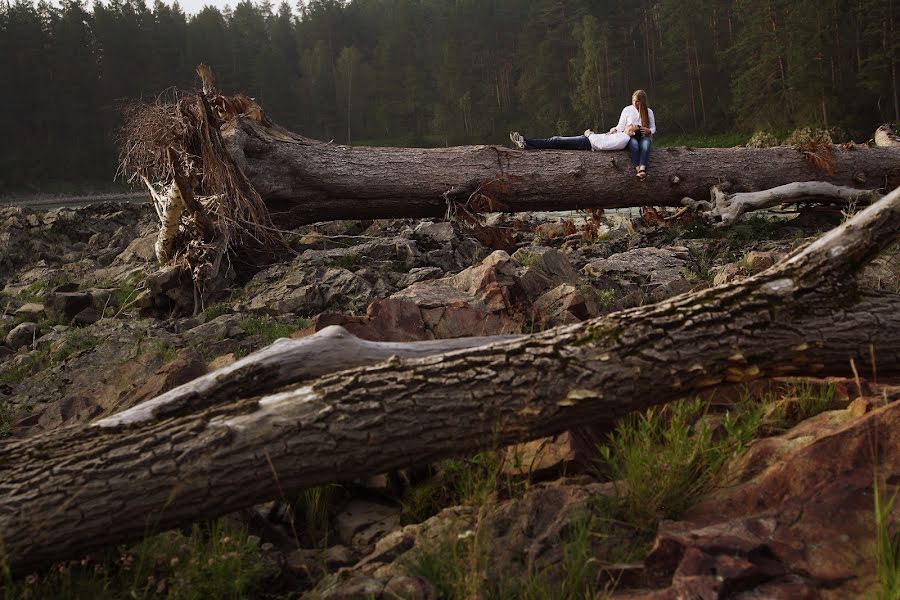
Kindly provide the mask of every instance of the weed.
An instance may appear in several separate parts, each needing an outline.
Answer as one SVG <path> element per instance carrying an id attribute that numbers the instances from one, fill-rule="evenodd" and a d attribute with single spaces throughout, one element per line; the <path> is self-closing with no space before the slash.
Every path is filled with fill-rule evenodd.
<path id="1" fill-rule="evenodd" d="M 292 506 L 293 513 L 302 519 L 303 526 L 303 534 L 315 547 L 327 547 L 330 531 L 330 521 L 336 499 L 344 493 L 343 487 L 336 485 L 327 485 L 304 489 L 297 497 Z"/>
<path id="2" fill-rule="evenodd" d="M 4 587 L 10 598 L 35 599 L 54 599 L 89 598 L 103 600 L 134 598 L 166 597 L 171 600 L 199 600 L 209 598 L 235 599 L 251 597 L 259 588 L 268 570 L 256 547 L 242 527 L 223 521 L 217 521 L 207 525 L 194 525 L 190 534 L 172 531 L 149 537 L 132 549 L 120 548 L 116 551 L 108 551 L 96 561 L 89 559 L 56 564 L 47 573 L 33 573 L 20 582 L 7 577 Z"/>
<path id="3" fill-rule="evenodd" d="M 897 490 L 888 499 L 884 482 L 876 475 L 873 486 L 875 526 L 876 533 L 875 548 L 876 575 L 878 584 L 875 596 L 876 600 L 894 600 L 900 597 L 900 531 L 896 531 L 891 524 L 892 510 L 898 495 Z"/>
<path id="4" fill-rule="evenodd" d="M 515 253 L 516 259 L 522 267 L 530 267 L 538 265 L 540 262 L 540 256 L 532 252 L 525 250 L 520 250 Z"/>
<path id="5" fill-rule="evenodd" d="M 173 348 L 163 341 L 156 341 L 151 346 L 151 351 L 159 356 L 163 364 L 167 364 L 173 361 L 177 354 L 177 350 Z"/>
<path id="6" fill-rule="evenodd" d="M 214 319 L 225 314 L 228 314 L 231 310 L 228 304 L 224 302 L 220 302 L 213 305 L 206 309 L 205 314 L 205 318 L 206 322 L 212 321 Z"/>
<path id="7" fill-rule="evenodd" d="M 255 317 L 249 317 L 241 320 L 239 325 L 248 335 L 256 335 L 262 337 L 267 343 L 271 343 L 280 338 L 288 337 L 294 332 L 309 326 L 309 320 L 302 318 L 293 323 L 283 324 Z"/>
<path id="8" fill-rule="evenodd" d="M 777 392 L 774 397 L 770 397 L 764 400 L 769 405 L 768 413 L 763 421 L 763 428 L 766 434 L 780 433 L 786 431 L 799 423 L 833 407 L 836 390 L 834 384 L 817 384 L 806 382 L 801 382 L 788 385 Z"/>
<path id="9" fill-rule="evenodd" d="M 699 399 L 675 403 L 624 419 L 618 424 L 607 445 L 601 446 L 600 454 L 613 480 L 623 483 L 623 519 L 640 531 L 653 531 L 660 519 L 676 518 L 700 496 L 713 486 L 721 469 L 729 458 L 745 448 L 754 437 L 759 421 L 756 411 L 726 417 L 725 435 L 716 440 L 704 416 L 706 405 Z"/>
<path id="10" fill-rule="evenodd" d="M 616 291 L 612 289 L 607 289 L 596 292 L 597 301 L 600 305 L 602 309 L 606 310 L 614 306 L 616 299 Z"/>
<path id="11" fill-rule="evenodd" d="M 75 328 L 71 328 L 66 332 L 66 336 L 63 342 L 50 356 L 50 362 L 53 364 L 58 364 L 79 353 L 91 350 L 97 346 L 101 340 L 83 329 Z"/>
<path id="12" fill-rule="evenodd" d="M 332 259 L 329 263 L 329 266 L 340 268 L 350 271 L 354 271 L 358 269 L 361 263 L 361 256 L 354 253 L 348 253 Z"/>
<path id="13" fill-rule="evenodd" d="M 0 405 L 0 439 L 8 437 L 12 434 L 12 429 L 18 415 L 18 410 L 9 403 L 3 401 Z"/>
<path id="14" fill-rule="evenodd" d="M 439 464 L 436 475 L 425 483 L 407 488 L 401 501 L 404 519 L 411 522 L 420 522 L 435 514 L 445 507 L 462 504 L 477 506 L 482 505 L 501 488 L 505 495 L 517 495 L 521 490 L 522 485 L 502 477 L 502 458 L 499 452 L 483 452 L 467 459 L 447 459 Z"/>

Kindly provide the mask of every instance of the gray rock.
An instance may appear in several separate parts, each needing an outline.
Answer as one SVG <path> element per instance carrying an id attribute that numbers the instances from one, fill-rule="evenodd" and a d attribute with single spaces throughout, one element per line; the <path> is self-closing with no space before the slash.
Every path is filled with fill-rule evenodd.
<path id="1" fill-rule="evenodd" d="M 85 292 L 53 292 L 48 295 L 45 303 L 45 307 L 49 316 L 55 320 L 65 323 L 70 323 L 78 313 L 91 306 L 91 295 Z"/>
<path id="2" fill-rule="evenodd" d="M 14 314 L 18 316 L 25 316 L 37 319 L 45 316 L 45 309 L 43 304 L 33 303 L 27 303 L 16 309 Z"/>
<path id="3" fill-rule="evenodd" d="M 412 269 L 399 280 L 398 284 L 401 289 L 422 281 L 433 280 L 441 277 L 444 275 L 444 271 L 437 267 L 430 266 L 426 267 L 418 267 Z"/>
<path id="4" fill-rule="evenodd" d="M 413 231 L 413 235 L 418 238 L 425 238 L 435 242 L 445 243 L 453 240 L 456 236 L 451 223 L 446 221 L 437 223 L 428 221 L 424 221 L 417 226 Z"/>
<path id="5" fill-rule="evenodd" d="M 91 325 L 100 320 L 101 315 L 94 307 L 88 307 L 76 314 L 72 321 L 73 324 L 82 326 Z"/>
<path id="6" fill-rule="evenodd" d="M 40 328 L 37 323 L 30 322 L 26 322 L 18 325 L 11 330 L 7 335 L 5 339 L 6 346 L 13 350 L 17 350 L 22 347 L 31 345 L 36 338 L 40 335 Z"/>
<path id="7" fill-rule="evenodd" d="M 400 510 L 396 507 L 388 506 L 362 500 L 351 500 L 341 512 L 335 517 L 335 525 L 341 542 L 361 554 L 366 554 L 372 550 L 377 540 L 390 532 L 400 528 Z"/>

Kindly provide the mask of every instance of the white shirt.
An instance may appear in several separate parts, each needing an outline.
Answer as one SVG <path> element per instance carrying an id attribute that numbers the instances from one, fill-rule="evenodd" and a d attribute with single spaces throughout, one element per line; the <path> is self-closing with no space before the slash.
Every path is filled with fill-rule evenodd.
<path id="1" fill-rule="evenodd" d="M 616 130 L 623 133 L 628 125 L 634 125 L 641 126 L 641 121 L 639 111 L 632 104 L 624 108 L 621 114 Z M 652 109 L 648 109 L 649 123 L 649 127 L 651 134 L 655 134 L 656 132 L 655 118 Z"/>
<path id="2" fill-rule="evenodd" d="M 600 151 L 621 150 L 625 148 L 630 140 L 630 136 L 625 133 L 616 132 L 614 133 L 603 133 L 605 134 L 592 133 L 588 136 L 593 150 Z"/>

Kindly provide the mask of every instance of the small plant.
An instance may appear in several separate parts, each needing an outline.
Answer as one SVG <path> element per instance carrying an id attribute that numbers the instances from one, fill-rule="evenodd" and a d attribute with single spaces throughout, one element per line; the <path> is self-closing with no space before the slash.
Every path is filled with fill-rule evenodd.
<path id="1" fill-rule="evenodd" d="M 801 382 L 786 386 L 779 391 L 774 398 L 769 398 L 767 402 L 769 410 L 763 422 L 763 429 L 768 433 L 778 433 L 786 431 L 801 422 L 825 411 L 833 407 L 836 390 L 834 384 L 817 384 L 806 382 Z"/>
<path id="2" fill-rule="evenodd" d="M 875 555 L 877 587 L 874 597 L 878 600 L 895 600 L 900 597 L 900 533 L 891 523 L 892 510 L 898 495 L 896 491 L 889 498 L 885 489 L 885 483 L 876 475 L 873 486 L 875 526 L 876 535 L 875 546 Z"/>
<path id="3" fill-rule="evenodd" d="M 280 338 L 288 337 L 294 332 L 309 326 L 309 320 L 302 318 L 293 323 L 286 324 L 282 324 L 272 321 L 254 317 L 249 317 L 241 320 L 239 325 L 248 335 L 256 335 L 262 337 L 267 343 L 271 343 Z"/>
<path id="4" fill-rule="evenodd" d="M 177 350 L 166 343 L 162 341 L 156 341 L 151 346 L 151 351 L 159 356 L 163 364 L 167 364 L 173 361 L 177 355 Z"/>
<path id="5" fill-rule="evenodd" d="M 348 253 L 343 255 L 342 255 L 335 258 L 330 261 L 329 266 L 344 269 L 350 271 L 354 271 L 358 269 L 361 263 L 361 258 L 358 254 L 352 253 Z"/>
<path id="6" fill-rule="evenodd" d="M 205 525 L 194 525 L 189 535 L 174 530 L 150 537 L 132 548 L 121 547 L 115 551 L 110 550 L 98 558 L 87 558 L 54 564 L 47 572 L 32 573 L 23 580 L 15 580 L 6 573 L 4 591 L 12 598 L 52 600 L 57 599 L 88 598 L 103 600 L 164 597 L 170 600 L 198 600 L 213 598 L 237 600 L 256 596 L 268 571 L 255 545 L 248 537 L 244 528 L 226 521 L 218 521 Z"/>
<path id="7" fill-rule="evenodd" d="M 728 459 L 745 448 L 755 434 L 759 419 L 755 409 L 726 416 L 725 435 L 716 440 L 705 418 L 705 405 L 700 399 L 672 403 L 660 409 L 653 408 L 642 414 L 627 418 L 620 422 L 607 444 L 600 448 L 600 455 L 613 480 L 624 483 L 623 502 L 623 519 L 641 531 L 653 531 L 661 518 L 676 518 L 700 496 L 713 486 L 720 471 Z"/>
<path id="8" fill-rule="evenodd" d="M 304 489 L 297 497 L 292 508 L 299 521 L 296 525 L 296 534 L 306 537 L 311 544 L 323 548 L 327 546 L 330 532 L 330 521 L 336 500 L 343 492 L 343 488 L 337 485 L 327 485 Z"/>
<path id="9" fill-rule="evenodd" d="M 2 402 L 0 405 L 0 439 L 11 436 L 13 427 L 17 418 L 18 412 L 9 402 Z"/>
<path id="10" fill-rule="evenodd" d="M 540 262 L 540 256 L 532 252 L 521 249 L 515 253 L 515 258 L 522 267 L 530 267 L 538 265 Z"/>
<path id="11" fill-rule="evenodd" d="M 606 310 L 614 306 L 616 299 L 616 291 L 612 289 L 606 289 L 597 292 L 597 299 L 602 309 Z"/>
<path id="12" fill-rule="evenodd" d="M 220 302 L 213 305 L 206 309 L 205 313 L 205 318 L 207 322 L 212 321 L 212 320 L 230 312 L 230 308 L 226 302 Z"/>

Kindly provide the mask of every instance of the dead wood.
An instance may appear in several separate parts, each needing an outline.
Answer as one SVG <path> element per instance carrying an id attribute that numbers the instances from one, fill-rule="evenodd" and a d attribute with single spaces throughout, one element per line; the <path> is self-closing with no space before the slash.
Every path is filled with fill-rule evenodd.
<path id="1" fill-rule="evenodd" d="M 141 405 L 112 418 L 0 444 L 0 537 L 9 564 L 18 571 L 36 563 L 69 557 L 194 520 L 213 517 L 304 487 L 354 478 L 546 435 L 588 423 L 607 424 L 627 413 L 687 396 L 719 384 L 780 375 L 851 374 L 851 360 L 859 370 L 869 370 L 871 357 L 877 356 L 880 376 L 900 375 L 900 297 L 857 288 L 853 274 L 900 235 L 900 190 L 896 190 L 839 227 L 765 271 L 750 278 L 553 330 L 417 358 L 391 358 L 385 362 L 331 373 L 300 383 L 288 360 L 274 391 L 249 361 L 226 375 L 227 385 L 216 388 L 215 375 L 176 402 Z M 268 349 L 268 365 L 276 364 L 279 346 Z M 342 362 L 327 368 L 343 368 L 353 363 Z"/>

